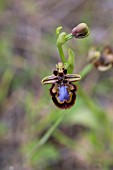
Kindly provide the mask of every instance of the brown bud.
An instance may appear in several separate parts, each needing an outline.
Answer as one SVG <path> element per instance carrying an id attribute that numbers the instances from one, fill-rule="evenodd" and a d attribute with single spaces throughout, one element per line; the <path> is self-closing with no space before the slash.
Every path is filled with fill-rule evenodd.
<path id="1" fill-rule="evenodd" d="M 75 38 L 84 38 L 88 36 L 89 34 L 89 30 L 88 26 L 84 23 L 82 23 L 78 24 L 74 29 L 73 27 L 72 34 Z"/>

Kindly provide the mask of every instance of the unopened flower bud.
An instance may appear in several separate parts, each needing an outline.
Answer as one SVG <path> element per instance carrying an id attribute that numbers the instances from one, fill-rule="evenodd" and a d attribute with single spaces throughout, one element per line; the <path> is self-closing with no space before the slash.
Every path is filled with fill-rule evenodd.
<path id="1" fill-rule="evenodd" d="M 84 23 L 82 23 L 78 24 L 74 29 L 73 27 L 72 34 L 75 38 L 84 38 L 88 36 L 89 34 L 89 30 L 88 26 Z"/>

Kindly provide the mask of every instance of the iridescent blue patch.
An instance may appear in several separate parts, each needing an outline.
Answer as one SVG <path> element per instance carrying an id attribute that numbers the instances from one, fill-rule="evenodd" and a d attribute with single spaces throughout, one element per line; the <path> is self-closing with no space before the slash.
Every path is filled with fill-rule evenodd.
<path id="1" fill-rule="evenodd" d="M 70 100 L 70 96 L 66 86 L 60 86 L 59 88 L 59 92 L 58 99 L 60 102 L 69 101 Z"/>

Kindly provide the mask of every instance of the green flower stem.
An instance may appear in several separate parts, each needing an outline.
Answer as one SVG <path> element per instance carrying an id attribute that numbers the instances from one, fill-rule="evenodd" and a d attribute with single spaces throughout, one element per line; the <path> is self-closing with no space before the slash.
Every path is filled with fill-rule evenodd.
<path id="1" fill-rule="evenodd" d="M 93 67 L 93 65 L 91 64 L 87 64 L 89 65 L 86 65 L 80 73 L 82 79 L 89 73 L 92 71 Z"/>
<path id="2" fill-rule="evenodd" d="M 66 42 L 67 41 L 73 38 L 73 37 L 72 33 L 68 34 L 67 34 L 65 38 Z"/>
<path id="3" fill-rule="evenodd" d="M 61 60 L 64 64 L 66 61 L 66 59 L 63 51 L 62 46 L 66 41 L 66 34 L 67 33 L 63 32 L 59 34 L 57 40 L 56 44 L 60 55 Z"/>
<path id="4" fill-rule="evenodd" d="M 66 59 L 62 48 L 62 45 L 57 46 L 58 48 L 58 49 L 62 63 L 66 63 Z"/>
<path id="5" fill-rule="evenodd" d="M 75 59 L 74 53 L 70 48 L 68 51 L 68 60 L 66 60 L 63 50 L 62 45 L 67 41 L 73 38 L 73 35 L 71 34 L 67 34 L 67 36 L 65 32 L 63 32 L 60 34 L 59 35 L 57 39 L 57 46 L 60 56 L 61 60 L 64 65 L 65 63 L 67 67 L 65 68 L 70 72 L 68 73 L 72 73 L 73 72 L 74 62 L 74 57 Z"/>
<path id="6" fill-rule="evenodd" d="M 64 113 L 60 115 L 60 116 L 53 125 L 41 139 L 39 140 L 38 145 L 39 146 L 40 146 L 46 143 L 49 138 L 51 135 L 61 122 L 64 117 L 65 113 L 64 111 Z"/>

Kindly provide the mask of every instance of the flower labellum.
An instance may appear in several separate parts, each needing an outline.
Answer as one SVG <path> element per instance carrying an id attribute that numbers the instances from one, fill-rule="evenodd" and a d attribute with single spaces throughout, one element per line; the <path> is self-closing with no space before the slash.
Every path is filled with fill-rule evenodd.
<path id="1" fill-rule="evenodd" d="M 40 82 L 43 84 L 52 84 L 51 88 L 50 89 L 50 93 L 52 97 L 52 99 L 55 105 L 60 108 L 62 109 L 66 109 L 72 107 L 76 100 L 76 93 L 77 89 L 76 85 L 75 85 L 71 82 L 75 82 L 80 80 L 81 78 L 81 76 L 77 74 L 67 74 L 67 71 L 63 63 L 59 62 L 61 63 L 58 63 L 58 65 L 56 65 L 57 70 L 55 70 L 53 71 L 53 75 L 46 77 Z"/>

